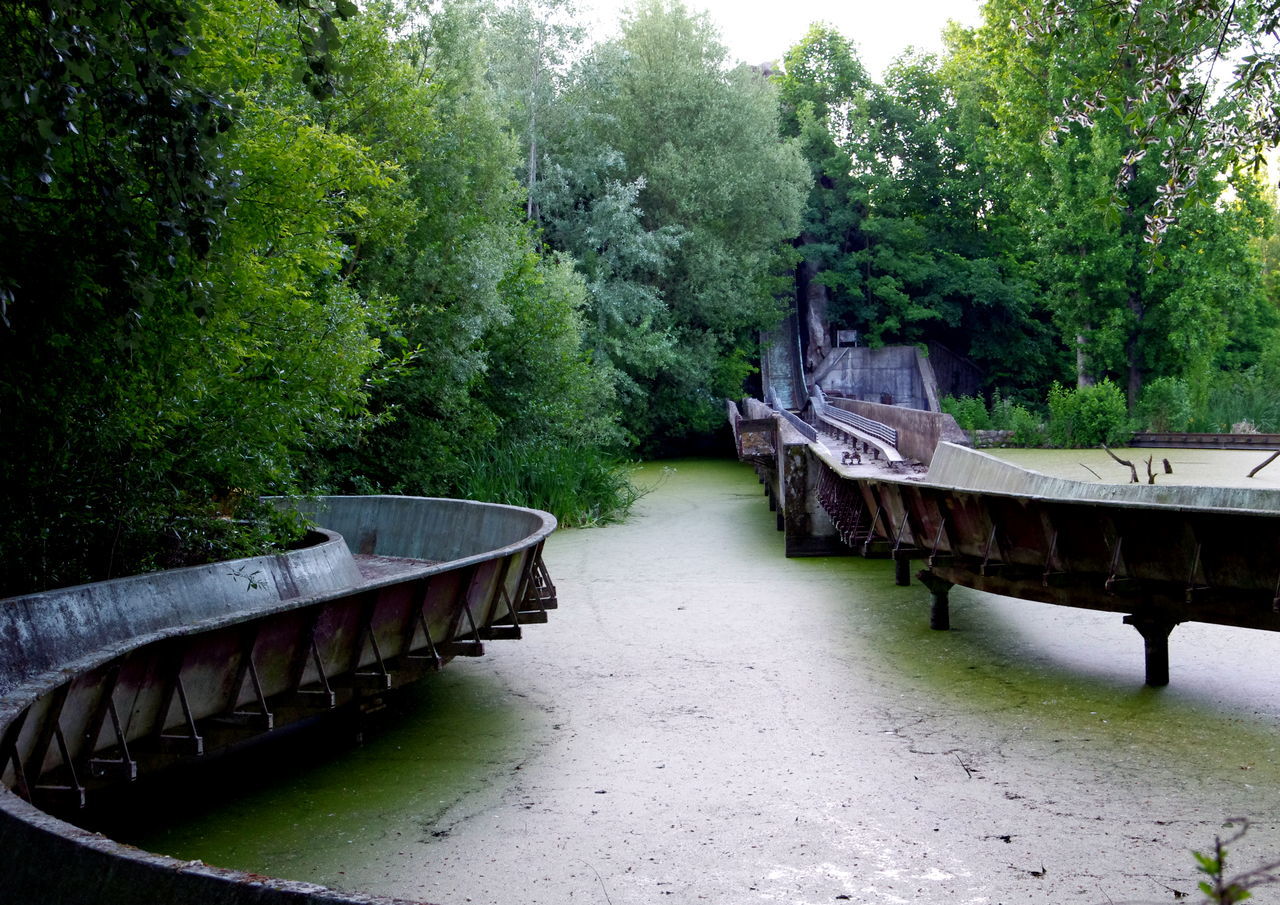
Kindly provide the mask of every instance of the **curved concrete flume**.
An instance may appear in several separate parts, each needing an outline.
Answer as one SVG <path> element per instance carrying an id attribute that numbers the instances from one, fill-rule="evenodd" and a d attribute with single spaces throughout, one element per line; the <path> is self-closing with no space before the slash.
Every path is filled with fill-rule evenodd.
<path id="1" fill-rule="evenodd" d="M 73 809 L 99 787 L 129 781 L 146 772 L 235 745 L 251 737 L 414 681 L 456 656 L 481 656 L 486 639 L 518 638 L 523 624 L 545 621 L 556 595 L 541 559 L 542 542 L 556 527 L 553 516 L 534 510 L 456 500 L 375 496 L 317 498 L 299 506 L 319 525 L 312 545 L 286 553 L 142 575 L 0 600 L 0 852 L 0 900 L 35 905 L 285 905 L 406 905 L 404 900 L 341 893 L 316 885 L 253 875 L 147 853 L 69 824 L 42 809 Z"/>

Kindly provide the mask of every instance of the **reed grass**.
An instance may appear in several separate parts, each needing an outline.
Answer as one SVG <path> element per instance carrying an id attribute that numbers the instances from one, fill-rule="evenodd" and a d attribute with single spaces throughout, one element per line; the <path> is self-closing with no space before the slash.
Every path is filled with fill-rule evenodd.
<path id="1" fill-rule="evenodd" d="M 459 482 L 458 494 L 467 498 L 535 508 L 551 512 L 563 526 L 580 528 L 624 520 L 643 493 L 630 480 L 631 465 L 617 456 L 590 445 L 545 445 L 518 443 L 474 452 L 465 457 L 466 470 Z"/>
<path id="2" fill-rule="evenodd" d="M 1237 426 L 1247 422 L 1257 431 L 1265 433 L 1280 432 L 1280 397 L 1275 386 L 1259 367 L 1240 372 L 1219 374 L 1209 389 L 1207 411 L 1201 414 L 1193 428 L 1211 432 L 1230 432 Z"/>

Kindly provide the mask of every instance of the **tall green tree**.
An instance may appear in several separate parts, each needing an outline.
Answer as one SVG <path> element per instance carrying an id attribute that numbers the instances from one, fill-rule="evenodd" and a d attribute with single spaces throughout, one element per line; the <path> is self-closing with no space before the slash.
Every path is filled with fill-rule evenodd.
<path id="1" fill-rule="evenodd" d="M 585 32 L 578 22 L 578 11 L 573 0 L 507 0 L 488 9 L 487 45 L 490 77 L 495 87 L 498 103 L 508 116 L 523 151 L 520 174 L 526 193 L 526 216 L 531 222 L 539 219 L 539 166 L 545 151 L 543 136 L 546 131 L 546 121 L 558 100 L 571 59 L 580 53 Z"/>
<path id="2" fill-rule="evenodd" d="M 1204 170 L 1201 177 L 1219 188 L 1205 191 L 1206 204 L 1188 224 L 1168 225 L 1165 261 L 1151 257 L 1148 214 L 1167 185 L 1164 171 L 1146 158 L 1152 143 L 1183 141 L 1182 127 L 1161 116 L 1162 99 L 1144 95 L 1136 77 L 1138 57 L 1125 42 L 1125 22 L 1104 5 L 1077 14 L 1069 31 L 1028 35 L 1007 25 L 1032 13 L 1022 0 L 992 0 L 985 9 L 986 23 L 969 42 L 959 42 L 952 68 L 978 101 L 985 118 L 979 134 L 990 176 L 1003 186 L 1026 233 L 1021 258 L 1034 264 L 1034 273 L 1047 298 L 1063 344 L 1075 352 L 1077 381 L 1082 385 L 1106 376 L 1116 377 L 1134 405 L 1147 374 L 1159 374 L 1167 361 L 1216 363 L 1226 346 L 1220 324 L 1261 316 L 1259 285 L 1238 263 L 1254 239 L 1228 203 L 1213 204 L 1230 172 Z M 1127 103 L 1093 109 L 1087 122 L 1070 111 L 1079 84 L 1102 80 Z M 1198 348 L 1175 350 L 1168 329 L 1170 316 L 1178 310 L 1201 326 L 1182 335 Z M 1245 277 L 1237 293 L 1223 293 L 1218 275 L 1229 271 Z M 1179 90 L 1198 91 L 1194 72 L 1182 72 Z"/>
<path id="3" fill-rule="evenodd" d="M 932 57 L 900 59 L 890 70 L 883 85 L 871 83 L 856 60 L 850 41 L 828 26 L 817 25 L 786 55 L 779 81 L 788 129 L 801 137 L 815 177 L 798 246 L 802 258 L 796 277 L 798 299 L 809 317 L 810 367 L 816 364 L 824 345 L 827 318 L 815 312 L 829 310 L 831 321 L 859 331 L 871 344 L 941 342 L 978 363 L 995 384 L 1042 385 L 1055 377 L 1044 320 L 1017 262 L 1009 257 L 1007 207 L 984 178 L 981 154 L 954 94 Z M 1014 343 L 1035 351 L 1011 358 L 1005 350 Z"/>
<path id="4" fill-rule="evenodd" d="M 0 9 L 5 30 L 0 220 L 7 241 L 0 255 L 0 441 L 0 503 L 8 514 L 0 535 L 0 583 L 9 593 L 238 550 L 234 521 L 252 509 L 258 494 L 295 488 L 299 454 L 343 431 L 362 415 L 367 370 L 378 353 L 367 331 L 380 313 L 340 278 L 350 236 L 362 232 L 360 210 L 385 188 L 387 172 L 360 149 L 317 126 L 304 108 L 316 95 L 297 73 L 307 60 L 323 70 L 328 55 L 298 42 L 306 28 L 337 29 L 338 11 L 257 5 L 252 35 L 238 18 L 245 3 L 20 1 Z M 250 59 L 262 47 L 282 81 L 267 101 Z"/>
<path id="5" fill-rule="evenodd" d="M 555 196 L 542 202 L 548 236 L 582 261 L 593 287 L 588 323 L 597 329 L 591 345 L 607 354 L 612 347 L 622 354 L 607 363 L 624 374 L 625 424 L 648 446 L 712 428 L 719 420 L 715 399 L 737 393 L 751 368 L 755 331 L 777 320 L 786 244 L 796 234 L 807 176 L 796 147 L 780 139 L 775 89 L 757 70 L 731 65 L 710 21 L 677 2 L 645 0 L 624 17 L 619 38 L 598 46 L 578 67 L 565 96 L 572 112 L 550 157 L 562 167 Z M 601 227 L 609 220 L 627 227 L 617 243 Z"/>
<path id="6" fill-rule="evenodd" d="M 795 243 L 799 255 L 795 275 L 796 301 L 803 322 L 807 369 L 815 368 L 829 348 L 829 326 L 833 318 L 841 322 L 852 309 L 849 293 L 835 276 L 835 271 L 855 248 L 865 246 L 860 233 L 868 211 L 865 181 L 868 172 L 869 100 L 873 85 L 857 57 L 852 42 L 828 25 L 815 24 L 798 44 L 788 50 L 775 81 L 779 87 L 784 133 L 797 138 L 811 170 L 812 183 L 804 212 L 803 225 Z"/>
<path id="7" fill-rule="evenodd" d="M 1102 22 L 1113 40 L 1111 66 L 1080 71 L 1059 117 L 1089 127 L 1101 112 L 1124 119 L 1137 141 L 1112 163 L 1122 187 L 1132 166 L 1142 160 L 1159 171 L 1160 189 L 1143 212 L 1148 243 L 1158 245 L 1165 230 L 1175 222 L 1183 202 L 1211 202 L 1217 197 L 1216 176 L 1247 161 L 1260 168 L 1264 153 L 1280 140 L 1280 51 L 1280 3 L 1275 0 L 1103 0 L 1086 6 L 1055 0 L 1021 8 L 1010 22 L 1015 32 L 1031 43 L 1070 42 L 1083 35 L 1096 34 Z"/>
<path id="8" fill-rule="evenodd" d="M 514 175 L 522 158 L 484 50 L 485 8 L 457 1 L 406 15 L 392 6 L 373 7 L 359 33 L 350 35 L 336 57 L 337 96 L 326 104 L 335 123 L 394 162 L 400 196 L 409 218 L 403 235 L 361 247 L 353 279 L 369 296 L 395 299 L 397 329 L 385 338 L 410 350 L 413 359 L 376 389 L 373 408 L 380 422 L 354 444 L 332 451 L 323 481 L 343 489 L 467 495 L 483 491 L 473 481 L 481 462 L 503 461 L 534 470 L 549 449 L 586 463 L 580 449 L 605 450 L 618 444 L 611 383 L 590 367 L 584 340 L 582 279 L 561 260 L 541 255 L 523 217 L 525 194 Z M 542 499 L 508 500 L 554 507 Z M 556 514 L 571 520 L 575 513 L 560 509 Z M 610 468 L 608 457 L 590 461 Z"/>

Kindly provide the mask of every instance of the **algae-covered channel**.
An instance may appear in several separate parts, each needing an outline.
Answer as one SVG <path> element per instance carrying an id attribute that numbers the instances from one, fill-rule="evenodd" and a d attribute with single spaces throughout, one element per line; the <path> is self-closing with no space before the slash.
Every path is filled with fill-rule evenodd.
<path id="1" fill-rule="evenodd" d="M 1248 817 L 1253 829 L 1230 853 L 1233 864 L 1248 868 L 1280 854 L 1280 636 L 1187 624 L 1171 636 L 1171 687 L 1145 688 L 1140 638 L 1118 615 L 1065 609 L 954 589 L 951 633 L 928 630 L 928 594 L 921 586 L 895 587 L 890 563 L 850 558 L 788 559 L 752 470 L 728 461 L 686 461 L 643 467 L 638 480 L 654 487 L 628 524 L 553 535 L 545 556 L 559 589 L 560 609 L 518 642 L 493 642 L 488 658 L 457 662 L 393 703 L 394 715 L 370 722 L 358 747 L 303 733 L 200 774 L 187 774 L 127 806 L 131 825 L 110 830 L 130 842 L 178 857 L 367 892 L 445 903 L 894 903 L 1171 902 L 1196 898 L 1194 849 L 1208 849 L 1226 817 Z"/>

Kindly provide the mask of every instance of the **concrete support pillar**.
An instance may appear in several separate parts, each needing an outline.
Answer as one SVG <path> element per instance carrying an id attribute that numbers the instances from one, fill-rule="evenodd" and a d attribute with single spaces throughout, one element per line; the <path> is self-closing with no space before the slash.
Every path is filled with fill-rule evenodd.
<path id="1" fill-rule="evenodd" d="M 953 584 L 930 571 L 926 570 L 919 573 L 918 578 L 930 591 L 931 608 L 930 613 L 930 628 L 934 630 L 945 631 L 950 629 L 949 608 L 948 594 Z"/>
<path id="2" fill-rule="evenodd" d="M 1124 623 L 1135 627 L 1141 635 L 1144 642 L 1145 668 L 1146 675 L 1145 684 L 1151 687 L 1163 687 L 1169 684 L 1169 669 L 1168 638 L 1172 630 L 1178 623 L 1166 617 L 1145 615 L 1130 615 L 1124 617 Z"/>
<path id="3" fill-rule="evenodd" d="M 895 554 L 895 582 L 897 586 L 905 587 L 910 586 L 911 580 L 910 572 L 911 566 L 910 559 L 907 555 L 900 554 Z"/>

